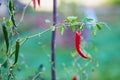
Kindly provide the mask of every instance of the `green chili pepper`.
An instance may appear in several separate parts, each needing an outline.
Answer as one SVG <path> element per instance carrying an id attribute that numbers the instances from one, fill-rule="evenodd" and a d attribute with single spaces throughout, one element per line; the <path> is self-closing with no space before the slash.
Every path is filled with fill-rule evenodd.
<path id="1" fill-rule="evenodd" d="M 8 5 L 10 12 L 12 11 L 12 4 L 11 0 L 9 0 Z"/>
<path id="2" fill-rule="evenodd" d="M 6 53 L 8 53 L 9 47 L 9 41 L 7 29 L 5 23 L 3 23 L 2 25 L 3 35 L 4 33 L 4 38 L 6 45 Z"/>
<path id="3" fill-rule="evenodd" d="M 11 20 L 14 26 L 16 27 L 17 26 L 15 21 L 15 17 L 12 13 L 11 18 Z"/>
<path id="4" fill-rule="evenodd" d="M 9 9 L 11 14 L 13 14 L 14 10 L 14 1 L 13 0 L 9 0 L 8 5 Z"/>
<path id="5" fill-rule="evenodd" d="M 14 26 L 16 27 L 15 18 L 14 10 L 15 10 L 14 4 L 14 0 L 9 0 L 8 5 L 11 17 L 11 20 Z"/>
<path id="6" fill-rule="evenodd" d="M 11 17 L 11 20 L 14 26 L 16 27 L 15 16 L 14 10 L 15 10 L 14 4 L 14 0 L 9 0 L 8 5 Z"/>
<path id="7" fill-rule="evenodd" d="M 17 39 L 15 49 L 15 58 L 14 65 L 17 63 L 18 59 L 18 57 L 20 45 L 19 41 Z"/>

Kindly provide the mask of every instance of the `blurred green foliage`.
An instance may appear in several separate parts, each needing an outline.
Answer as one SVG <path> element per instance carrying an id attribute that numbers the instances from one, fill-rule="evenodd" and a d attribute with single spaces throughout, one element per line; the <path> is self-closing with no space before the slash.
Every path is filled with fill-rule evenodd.
<path id="1" fill-rule="evenodd" d="M 118 5 L 119 7 L 120 3 L 120 0 L 108 0 L 109 4 L 116 5 Z"/>

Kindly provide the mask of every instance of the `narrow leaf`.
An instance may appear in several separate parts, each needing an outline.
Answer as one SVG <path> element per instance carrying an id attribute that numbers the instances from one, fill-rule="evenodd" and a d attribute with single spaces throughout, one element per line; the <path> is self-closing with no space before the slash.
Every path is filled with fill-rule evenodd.
<path id="1" fill-rule="evenodd" d="M 82 25 L 79 25 L 79 29 L 82 30 L 84 29 L 84 24 L 80 24 Z"/>
<path id="2" fill-rule="evenodd" d="M 75 16 L 69 16 L 68 18 L 67 16 L 66 22 L 76 22 L 77 21 L 77 17 Z"/>
<path id="3" fill-rule="evenodd" d="M 94 20 L 91 18 L 85 18 L 85 21 L 90 22 Z"/>
<path id="4" fill-rule="evenodd" d="M 15 50 L 15 58 L 14 65 L 17 63 L 18 59 L 18 57 L 20 45 L 19 41 L 16 41 Z"/>
<path id="5" fill-rule="evenodd" d="M 96 24 L 96 25 L 99 31 L 100 29 L 101 31 L 101 25 L 97 23 Z"/>

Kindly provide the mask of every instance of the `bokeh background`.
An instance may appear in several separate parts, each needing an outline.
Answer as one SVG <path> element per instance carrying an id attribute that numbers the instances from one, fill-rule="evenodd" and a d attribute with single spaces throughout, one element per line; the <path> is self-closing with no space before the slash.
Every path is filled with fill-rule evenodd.
<path id="1" fill-rule="evenodd" d="M 92 36 L 90 32 L 88 30 L 84 31 L 85 34 L 89 34 L 91 35 L 87 36 L 87 40 L 83 41 L 83 46 L 85 46 L 85 50 L 91 54 L 92 58 L 92 60 L 85 60 L 80 57 L 75 51 L 74 44 L 74 34 L 76 33 L 72 33 L 70 29 L 66 29 L 64 34 L 65 35 L 61 36 L 59 30 L 57 32 L 57 36 L 56 57 L 56 62 L 57 80 L 72 80 L 72 78 L 75 74 L 79 79 L 80 80 L 119 80 L 120 78 L 120 46 L 120 0 L 56 0 L 58 1 L 57 6 L 58 11 L 57 16 L 58 23 L 59 23 L 63 22 L 66 17 L 69 16 L 77 16 L 79 20 L 81 20 L 85 17 L 90 17 L 94 19 L 95 19 L 95 21 L 105 22 L 110 28 L 110 30 L 104 26 L 102 26 L 102 30 L 98 31 L 97 30 L 97 35 L 96 37 Z M 37 37 L 30 39 L 22 46 L 21 47 L 20 51 L 18 64 L 17 64 L 15 73 L 18 80 L 30 80 L 40 72 L 40 65 L 44 65 L 44 69 L 40 74 L 40 75 L 37 80 L 42 80 L 39 78 L 42 78 L 46 80 L 50 80 L 51 78 L 51 61 L 50 63 L 51 57 L 51 32 L 49 31 Z M 22 24 L 18 27 L 19 33 L 21 37 L 25 37 L 37 33 L 44 31 L 44 30 L 49 28 L 52 24 L 52 5 L 53 1 L 51 0 L 41 0 L 41 7 L 37 6 L 36 10 L 33 9 L 33 6 L 31 2 L 31 4 L 27 9 Z M 19 22 L 22 12 L 22 11 L 26 4 L 28 4 L 30 0 L 15 0 L 17 13 L 16 14 L 16 18 L 17 22 Z M 1 0 L 0 3 L 1 3 L 0 8 L 0 18 L 8 16 L 7 3 L 5 0 Z M 0 49 L 2 49 L 3 45 L 3 39 L 1 27 L 0 28 Z M 0 63 L 2 63 L 3 59 L 2 55 L 1 53 L 0 59 Z M 45 23 L 48 22 L 49 19 L 50 23 Z"/>

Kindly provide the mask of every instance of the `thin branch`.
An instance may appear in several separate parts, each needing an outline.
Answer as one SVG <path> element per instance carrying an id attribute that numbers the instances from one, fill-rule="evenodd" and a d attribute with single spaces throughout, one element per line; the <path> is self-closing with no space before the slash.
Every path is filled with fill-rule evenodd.
<path id="1" fill-rule="evenodd" d="M 44 33 L 50 30 L 50 28 L 47 29 L 41 32 L 31 36 L 26 37 L 28 38 L 32 38 L 38 36 L 39 36 Z"/>
<path id="2" fill-rule="evenodd" d="M 33 0 L 30 0 L 30 1 L 24 8 L 22 12 L 22 13 L 19 23 L 16 25 L 19 26 L 21 24 L 24 18 L 24 17 L 26 10 L 32 1 Z"/>

